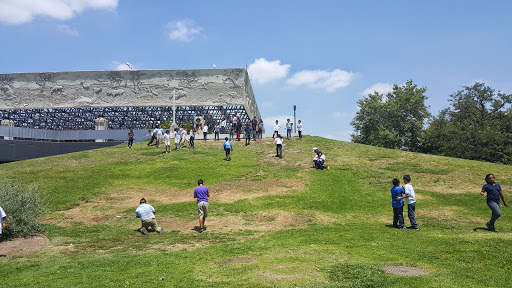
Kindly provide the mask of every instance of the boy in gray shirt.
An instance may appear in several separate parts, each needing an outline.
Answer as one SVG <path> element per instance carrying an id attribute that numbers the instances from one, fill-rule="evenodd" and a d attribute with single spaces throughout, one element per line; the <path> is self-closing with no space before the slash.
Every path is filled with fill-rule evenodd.
<path id="1" fill-rule="evenodd" d="M 411 226 L 406 228 L 409 229 L 414 230 L 418 230 L 419 228 L 416 221 L 415 214 L 415 210 L 416 202 L 415 193 L 411 183 L 410 184 L 411 179 L 410 175 L 404 175 L 403 178 L 405 185 L 402 185 L 402 187 L 405 191 L 405 195 L 404 198 L 406 199 L 408 207 L 408 217 L 410 221 Z"/>

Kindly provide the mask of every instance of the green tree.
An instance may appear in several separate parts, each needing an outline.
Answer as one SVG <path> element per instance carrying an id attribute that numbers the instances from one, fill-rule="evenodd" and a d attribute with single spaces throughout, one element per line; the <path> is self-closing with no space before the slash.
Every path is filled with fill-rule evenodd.
<path id="1" fill-rule="evenodd" d="M 433 118 L 426 132 L 426 152 L 460 158 L 512 164 L 512 112 L 510 106 L 512 102 L 512 94 L 496 93 L 494 89 L 478 82 L 471 86 L 465 86 L 460 90 L 450 96 L 451 107 L 440 111 L 439 115 Z"/>
<path id="2" fill-rule="evenodd" d="M 400 85 L 394 84 L 393 91 L 385 95 L 377 92 L 371 93 L 366 97 L 358 101 L 359 110 L 351 123 L 356 133 L 352 135 L 352 142 L 390 148 L 404 148 L 413 151 L 421 151 L 423 148 L 424 128 L 425 120 L 431 116 L 424 101 L 428 98 L 425 96 L 426 88 L 416 86 L 411 79 L 404 84 Z"/>

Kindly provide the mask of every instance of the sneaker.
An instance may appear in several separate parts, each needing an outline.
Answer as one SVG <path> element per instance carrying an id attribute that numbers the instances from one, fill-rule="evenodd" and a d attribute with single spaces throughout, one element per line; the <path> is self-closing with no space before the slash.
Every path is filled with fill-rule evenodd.
<path id="1" fill-rule="evenodd" d="M 199 233 L 202 233 L 206 231 L 202 228 L 200 228 Z"/>
<path id="2" fill-rule="evenodd" d="M 489 225 L 488 227 L 488 231 L 497 232 L 497 229 L 495 229 L 494 225 Z"/>
<path id="3" fill-rule="evenodd" d="M 159 233 L 162 234 L 164 234 L 164 228 L 161 228 Z"/>
<path id="4" fill-rule="evenodd" d="M 490 226 L 490 222 L 487 222 L 486 225 L 487 228 L 491 227 Z"/>
<path id="5" fill-rule="evenodd" d="M 411 227 L 406 227 L 406 229 L 411 230 L 419 230 L 419 227 L 415 226 L 417 227 L 409 226 Z"/>
<path id="6" fill-rule="evenodd" d="M 206 226 L 202 228 L 204 229 L 202 230 L 206 231 L 207 230 Z"/>
<path id="7" fill-rule="evenodd" d="M 142 227 L 140 230 L 142 234 L 146 235 L 150 234 L 149 233 L 145 227 Z"/>

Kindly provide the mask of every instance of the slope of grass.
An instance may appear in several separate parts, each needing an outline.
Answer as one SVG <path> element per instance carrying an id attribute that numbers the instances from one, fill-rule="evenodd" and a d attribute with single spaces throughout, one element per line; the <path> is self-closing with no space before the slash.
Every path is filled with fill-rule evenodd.
<path id="1" fill-rule="evenodd" d="M 486 174 L 494 172 L 507 198 L 512 187 L 512 170 L 509 166 L 391 150 L 306 136 L 303 141 L 285 141 L 283 159 L 271 158 L 276 149 L 269 139 L 246 147 L 236 142 L 231 162 L 224 161 L 221 142 L 197 143 L 195 150 L 182 150 L 163 155 L 162 150 L 139 143 L 132 149 L 115 147 L 0 165 L 0 173 L 7 178 L 39 189 L 51 203 L 51 212 L 42 220 L 51 242 L 50 247 L 31 254 L 0 260 L 4 275 L 2 281 L 12 287 L 139 287 L 144 286 L 195 287 L 511 287 L 512 262 L 508 260 L 512 239 L 511 211 L 503 207 L 497 234 L 483 230 L 491 214 L 479 192 Z M 389 191 L 392 178 L 400 178 L 410 173 L 417 196 L 417 215 L 420 231 L 390 229 L 392 214 Z M 144 236 L 135 231 L 141 223 L 133 216 L 141 196 L 157 209 L 157 222 L 167 230 L 165 234 Z M 193 230 L 198 221 L 192 191 L 200 177 L 211 190 L 210 216 L 207 220 L 208 232 L 200 235 Z M 401 265 L 424 268 L 428 273 L 422 276 L 396 276 L 382 271 L 386 265 Z M 314 145 L 327 154 L 328 172 L 311 169 Z"/>

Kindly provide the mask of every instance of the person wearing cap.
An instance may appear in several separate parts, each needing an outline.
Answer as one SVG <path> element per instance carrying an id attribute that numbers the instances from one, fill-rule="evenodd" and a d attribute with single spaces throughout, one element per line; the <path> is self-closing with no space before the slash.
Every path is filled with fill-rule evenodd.
<path id="1" fill-rule="evenodd" d="M 324 154 L 316 147 L 314 147 L 313 150 L 314 153 L 316 153 L 316 155 L 313 160 L 314 162 L 314 166 L 312 167 L 321 170 L 325 169 L 329 170 L 330 168 L 328 165 L 327 167 L 323 165 L 326 159 L 325 154 Z"/>
<path id="2" fill-rule="evenodd" d="M 141 219 L 142 223 L 142 226 L 139 231 L 145 235 L 149 234 L 148 227 L 153 231 L 157 232 L 160 234 L 164 234 L 164 228 L 158 226 L 155 217 L 155 209 L 150 205 L 146 203 L 146 199 L 143 197 L 140 201 L 140 206 L 135 210 L 136 217 Z"/>

